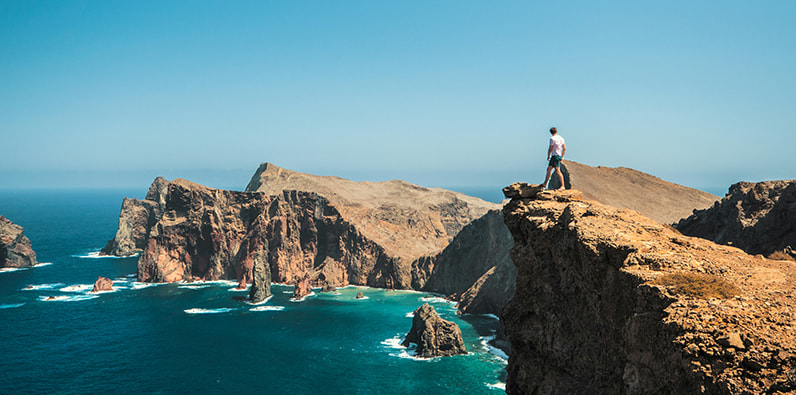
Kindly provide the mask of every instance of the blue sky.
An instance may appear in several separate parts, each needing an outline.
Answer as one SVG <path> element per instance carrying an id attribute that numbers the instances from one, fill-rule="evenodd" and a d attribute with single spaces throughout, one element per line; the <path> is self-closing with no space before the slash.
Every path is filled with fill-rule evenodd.
<path id="1" fill-rule="evenodd" d="M 626 166 L 681 184 L 720 193 L 734 182 L 796 178 L 796 76 L 796 2 L 792 1 L 401 1 L 0 1 L 0 183 L 5 187 L 128 187 L 145 189 L 156 175 L 186 178 L 216 187 L 243 188 L 260 162 L 266 161 L 298 171 L 376 181 L 398 178 L 429 186 L 474 186 L 499 188 L 514 181 L 542 182 L 549 127 L 556 126 L 568 142 L 567 159 L 594 166 Z"/>

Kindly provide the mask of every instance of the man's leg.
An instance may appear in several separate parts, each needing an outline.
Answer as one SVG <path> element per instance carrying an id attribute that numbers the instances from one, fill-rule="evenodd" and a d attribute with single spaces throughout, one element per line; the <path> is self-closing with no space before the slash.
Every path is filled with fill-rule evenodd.
<path id="1" fill-rule="evenodd" d="M 551 175 L 551 173 L 554 168 L 553 166 L 548 166 L 546 173 L 546 176 L 543 184 L 541 185 L 545 188 L 547 188 L 547 185 Z"/>
<path id="2" fill-rule="evenodd" d="M 559 190 L 565 190 L 565 188 L 563 174 L 560 167 L 555 167 L 556 173 L 560 181 L 560 188 L 557 189 Z"/>

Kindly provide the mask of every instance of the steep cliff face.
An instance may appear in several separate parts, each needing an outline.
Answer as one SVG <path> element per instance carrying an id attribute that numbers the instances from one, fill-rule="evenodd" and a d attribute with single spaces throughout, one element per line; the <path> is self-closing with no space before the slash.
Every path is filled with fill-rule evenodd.
<path id="1" fill-rule="evenodd" d="M 24 229 L 20 226 L 0 215 L 0 268 L 19 268 L 30 267 L 37 264 L 36 255 L 31 245 L 30 241 L 24 234 Z"/>
<path id="2" fill-rule="evenodd" d="M 504 207 L 504 219 L 516 242 L 510 253 L 518 269 L 516 294 L 500 315 L 512 348 L 508 368 L 507 392 L 513 394 L 546 393 L 771 393 L 796 391 L 796 335 L 793 331 L 796 314 L 791 307 L 796 296 L 796 263 L 751 257 L 741 250 L 686 236 L 633 212 L 582 199 L 580 191 L 547 192 L 528 198 L 515 198 Z M 724 296 L 709 298 L 707 293 L 713 289 L 732 290 Z M 667 282 L 672 278 L 685 278 L 678 283 Z"/>
<path id="3" fill-rule="evenodd" d="M 117 232 L 117 237 L 108 245 L 131 246 L 144 245 L 138 265 L 138 281 L 157 282 L 233 279 L 245 284 L 251 283 L 257 274 L 257 296 L 253 299 L 262 300 L 271 294 L 259 285 L 271 282 L 292 283 L 309 274 L 312 284 L 348 285 L 352 284 L 391 288 L 408 288 L 411 284 L 410 267 L 385 254 L 382 248 L 363 236 L 320 196 L 309 192 L 286 191 L 274 196 L 257 193 L 237 192 L 213 189 L 180 179 L 162 185 L 158 179 L 151 189 L 164 192 L 150 195 L 162 200 L 158 202 L 148 199 L 137 204 L 141 212 L 132 216 L 133 220 L 155 218 L 154 223 L 135 232 Z M 252 271 L 260 262 L 266 262 L 268 267 Z M 135 230 L 138 226 L 124 226 Z"/>
<path id="4" fill-rule="evenodd" d="M 474 314 L 498 314 L 514 293 L 516 271 L 509 254 L 513 241 L 510 233 L 503 222 L 502 212 L 494 209 L 482 217 L 465 226 L 445 249 L 437 255 L 416 260 L 413 264 L 413 288 L 452 296 L 459 301 L 459 311 Z"/>
<path id="5" fill-rule="evenodd" d="M 700 237 L 722 244 L 736 246 L 751 254 L 760 254 L 769 255 L 774 252 L 796 249 L 796 179 L 787 181 L 773 181 L 756 183 L 742 182 L 732 185 L 727 195 L 708 209 L 696 211 L 691 216 L 680 221 L 675 227 L 684 234 Z"/>
<path id="6" fill-rule="evenodd" d="M 101 255 L 122 256 L 130 256 L 140 252 L 146 247 L 149 231 L 162 216 L 165 209 L 169 181 L 159 176 L 152 183 L 144 200 L 124 198 L 119 217 L 117 233 L 100 252 Z"/>

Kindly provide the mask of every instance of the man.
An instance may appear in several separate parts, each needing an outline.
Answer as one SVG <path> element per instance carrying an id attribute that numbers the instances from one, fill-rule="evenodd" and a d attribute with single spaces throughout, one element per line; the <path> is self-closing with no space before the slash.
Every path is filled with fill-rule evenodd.
<path id="1" fill-rule="evenodd" d="M 541 185 L 546 189 L 553 170 L 555 169 L 560 183 L 560 187 L 558 190 L 565 190 L 563 175 L 560 168 L 562 158 L 566 151 L 565 139 L 559 135 L 556 128 L 552 127 L 550 130 L 551 135 L 549 147 L 547 155 L 547 159 L 549 162 L 544 183 Z"/>

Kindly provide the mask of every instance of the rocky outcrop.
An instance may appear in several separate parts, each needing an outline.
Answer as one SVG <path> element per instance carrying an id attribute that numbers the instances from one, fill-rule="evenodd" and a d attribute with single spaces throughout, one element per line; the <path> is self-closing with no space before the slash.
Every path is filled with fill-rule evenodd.
<path id="1" fill-rule="evenodd" d="M 99 276 L 95 283 L 91 292 L 96 292 L 113 291 L 113 281 L 110 279 L 105 277 Z"/>
<path id="2" fill-rule="evenodd" d="M 440 254 L 415 261 L 413 265 L 413 289 L 450 295 L 459 302 L 459 308 L 463 313 L 482 314 L 498 314 L 514 293 L 516 271 L 509 254 L 513 240 L 503 221 L 502 212 L 494 209 L 466 226 Z"/>
<path id="3" fill-rule="evenodd" d="M 796 179 L 787 181 L 772 181 L 755 183 L 741 182 L 731 186 L 727 195 L 708 209 L 695 211 L 691 216 L 680 221 L 675 227 L 684 234 L 700 237 L 722 244 L 735 246 L 751 254 L 763 254 L 767 256 L 775 252 L 792 251 L 796 246 Z"/>
<path id="4" fill-rule="evenodd" d="M 308 274 L 296 280 L 294 287 L 294 291 L 293 296 L 294 300 L 299 301 L 312 293 L 310 282 L 310 277 Z"/>
<path id="5" fill-rule="evenodd" d="M 416 356 L 423 358 L 430 358 L 463 354 L 467 354 L 464 344 L 460 328 L 454 323 L 441 318 L 432 306 L 426 303 L 414 311 L 411 328 L 402 344 L 407 348 L 412 344 L 416 344 Z"/>
<path id="6" fill-rule="evenodd" d="M 261 303 L 268 299 L 272 294 L 271 291 L 271 278 L 270 265 L 268 257 L 268 247 L 264 244 L 257 254 L 254 254 L 252 258 L 252 280 L 249 292 L 249 298 L 252 303 Z M 245 279 L 240 279 L 244 281 L 245 283 Z"/>
<path id="7" fill-rule="evenodd" d="M 563 160 L 561 169 L 564 176 L 566 188 L 580 190 L 586 199 L 597 201 L 614 207 L 632 209 L 662 224 L 672 224 L 691 214 L 692 210 L 708 208 L 719 198 L 711 194 L 665 181 L 657 177 L 633 169 L 622 167 L 613 168 L 602 166 L 593 167 L 568 160 Z M 557 177 L 552 177 L 548 187 L 553 190 L 559 187 Z"/>
<path id="8" fill-rule="evenodd" d="M 119 217 L 117 234 L 100 250 L 100 255 L 121 256 L 131 256 L 141 252 L 146 246 L 150 230 L 162 217 L 165 210 L 169 181 L 159 176 L 152 183 L 144 200 L 124 198 Z"/>
<path id="9" fill-rule="evenodd" d="M 793 329 L 796 314 L 791 307 L 796 296 L 796 263 L 750 256 L 738 249 L 683 235 L 637 213 L 585 200 L 579 191 L 545 192 L 530 198 L 515 198 L 504 207 L 504 219 L 516 242 L 510 253 L 518 269 L 516 293 L 500 316 L 512 348 L 508 366 L 507 392 L 511 394 L 546 393 L 784 393 L 796 391 L 796 333 Z"/>
<path id="10" fill-rule="evenodd" d="M 162 185 L 158 179 L 150 190 L 163 192 L 147 196 L 162 199 L 158 202 L 147 199 L 139 204 L 146 212 L 134 218 L 155 218 L 154 223 L 140 232 L 117 232 L 117 238 L 108 245 L 133 246 L 144 245 L 138 265 L 138 280 L 145 282 L 162 282 L 229 279 L 248 284 L 253 282 L 253 269 L 258 262 L 267 262 L 268 267 L 262 269 L 262 279 L 282 283 L 292 283 L 308 274 L 313 284 L 347 285 L 352 284 L 388 288 L 409 288 L 411 284 L 410 265 L 386 254 L 380 246 L 365 237 L 340 216 L 339 212 L 323 198 L 314 193 L 286 191 L 272 197 L 261 193 L 237 192 L 213 189 L 179 179 Z M 269 292 L 259 286 L 250 291 L 258 295 L 255 300 L 267 297 Z"/>
<path id="11" fill-rule="evenodd" d="M 0 268 L 22 268 L 35 266 L 37 264 L 36 255 L 32 247 L 29 239 L 25 236 L 23 227 L 15 224 L 0 214 Z"/>

